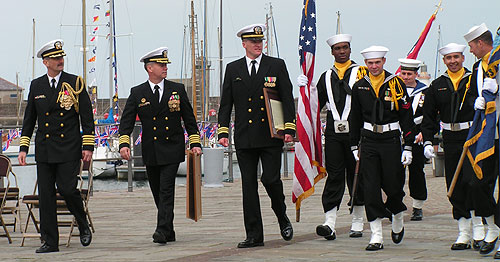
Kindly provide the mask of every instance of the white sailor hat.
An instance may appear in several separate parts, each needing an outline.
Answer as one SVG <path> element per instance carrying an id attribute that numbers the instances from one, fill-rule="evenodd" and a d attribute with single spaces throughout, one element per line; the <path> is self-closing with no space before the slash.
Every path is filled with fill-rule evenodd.
<path id="1" fill-rule="evenodd" d="M 442 47 L 438 50 L 440 54 L 444 56 L 451 53 L 463 53 L 466 47 L 465 45 L 462 45 L 454 43 L 450 43 Z"/>
<path id="2" fill-rule="evenodd" d="M 468 42 L 470 42 L 480 36 L 484 33 L 488 31 L 488 29 L 484 22 L 481 25 L 477 26 L 473 26 L 464 36 L 465 40 Z"/>
<path id="3" fill-rule="evenodd" d="M 353 37 L 349 34 L 338 34 L 331 37 L 326 40 L 327 44 L 331 47 L 337 43 L 346 42 L 350 43 L 352 38 Z"/>
<path id="4" fill-rule="evenodd" d="M 360 52 L 364 59 L 368 59 L 383 58 L 389 50 L 389 49 L 383 46 L 371 46 L 365 49 Z"/>
<path id="5" fill-rule="evenodd" d="M 37 57 L 40 58 L 48 58 L 46 57 L 54 58 L 64 56 L 66 55 L 62 48 L 64 44 L 63 40 L 59 39 L 57 39 L 49 42 L 45 44 L 41 47 L 37 53 Z"/>
<path id="6" fill-rule="evenodd" d="M 165 64 L 169 64 L 171 63 L 169 59 L 168 58 L 168 48 L 166 47 L 161 47 L 156 49 L 149 52 L 142 57 L 141 56 L 140 62 L 148 63 L 151 62 L 161 63 Z"/>
<path id="7" fill-rule="evenodd" d="M 419 67 L 420 67 L 421 61 L 415 59 L 401 58 L 397 60 L 399 61 L 401 66 L 401 70 L 418 71 Z"/>
<path id="8" fill-rule="evenodd" d="M 263 24 L 253 24 L 244 27 L 240 29 L 237 33 L 237 37 L 241 37 L 242 39 L 257 40 L 264 40 L 264 36 L 263 32 L 266 30 L 266 26 Z"/>

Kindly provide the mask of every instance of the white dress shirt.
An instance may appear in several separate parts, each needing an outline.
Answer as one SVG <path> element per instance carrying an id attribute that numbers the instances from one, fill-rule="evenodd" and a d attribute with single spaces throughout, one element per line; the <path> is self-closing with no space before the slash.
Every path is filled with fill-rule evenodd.
<path id="1" fill-rule="evenodd" d="M 262 54 L 260 54 L 257 58 L 253 59 L 252 59 L 247 56 L 245 56 L 248 70 L 249 74 L 250 75 L 251 75 L 251 71 L 252 65 L 251 61 L 254 60 L 256 61 L 255 65 L 256 73 L 257 73 L 259 68 L 260 62 L 262 58 Z"/>
<path id="2" fill-rule="evenodd" d="M 158 85 L 159 87 L 159 101 L 157 102 L 160 102 L 162 98 L 164 87 L 164 82 L 162 78 L 162 82 L 161 80 L 158 84 L 155 84 L 149 80 L 148 81 L 150 85 L 151 91 L 152 89 L 153 95 L 155 92 L 155 85 Z"/>
<path id="3" fill-rule="evenodd" d="M 61 74 L 63 73 L 61 71 L 57 76 L 53 77 L 52 77 L 47 74 L 49 82 L 49 86 L 52 87 L 52 79 L 55 79 L 55 87 L 57 88 Z"/>

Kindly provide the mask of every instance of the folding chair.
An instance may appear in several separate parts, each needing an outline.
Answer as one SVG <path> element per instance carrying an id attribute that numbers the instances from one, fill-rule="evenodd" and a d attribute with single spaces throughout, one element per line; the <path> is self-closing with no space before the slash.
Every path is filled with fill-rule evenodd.
<path id="1" fill-rule="evenodd" d="M 19 194 L 20 192 L 17 180 L 17 176 L 13 173 L 11 164 L 10 159 L 6 156 L 0 153 L 0 179 L 5 179 L 7 183 L 6 188 L 0 188 L 0 223 L 4 230 L 4 234 L 0 235 L 8 238 L 9 244 L 13 242 L 7 227 L 9 226 L 13 226 L 13 231 L 15 232 L 17 223 L 21 223 L 20 215 Z M 13 215 L 13 222 L 7 222 L 4 217 L 4 215 Z M 10 176 L 14 177 L 14 184 L 16 185 L 11 185 Z M 21 225 L 18 226 L 21 228 Z"/>
<path id="2" fill-rule="evenodd" d="M 81 161 L 80 168 L 78 175 L 78 188 L 81 194 L 84 210 L 88 219 L 91 228 L 94 233 L 95 231 L 88 207 L 88 203 L 92 192 L 93 181 L 92 160 L 88 162 Z M 22 202 L 27 205 L 28 213 L 28 217 L 24 228 L 21 246 L 24 245 L 25 238 L 30 238 L 34 237 L 39 238 L 40 236 L 39 220 L 35 214 L 34 211 L 39 208 L 39 196 L 37 192 L 37 181 L 32 195 L 24 195 Z M 69 247 L 74 228 L 77 224 L 76 220 L 66 207 L 66 203 L 62 195 L 58 193 L 56 195 L 57 199 L 56 201 L 57 205 L 58 227 L 70 227 L 69 234 L 60 233 L 60 237 L 67 237 L 68 239 L 66 246 Z M 37 233 L 27 233 L 30 220 L 33 224 Z M 83 171 L 86 171 L 88 175 L 87 183 L 86 184 L 83 175 Z M 70 215 L 72 219 L 63 219 L 63 217 Z"/>

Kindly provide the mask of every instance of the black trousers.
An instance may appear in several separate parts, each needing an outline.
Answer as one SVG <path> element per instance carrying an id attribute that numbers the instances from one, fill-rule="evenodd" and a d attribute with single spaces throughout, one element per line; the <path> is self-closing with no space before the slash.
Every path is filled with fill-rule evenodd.
<path id="1" fill-rule="evenodd" d="M 464 159 L 461 172 L 460 173 L 452 195 L 449 200 L 452 205 L 452 210 L 453 218 L 457 220 L 463 217 L 470 218 L 470 207 L 468 207 L 468 202 L 470 202 L 470 182 L 474 172 L 468 159 Z M 445 169 L 445 173 L 447 190 L 449 190 L 454 174 L 462 152 L 465 140 L 463 141 L 447 141 L 444 138 L 444 143 Z"/>
<path id="2" fill-rule="evenodd" d="M 427 200 L 427 192 L 425 174 L 424 172 L 425 158 L 423 151 L 423 145 L 414 144 L 412 148 L 412 163 L 408 166 L 409 172 L 409 181 L 408 183 L 409 187 L 410 195 L 413 199 L 420 200 Z"/>
<path id="3" fill-rule="evenodd" d="M 174 164 L 154 166 L 146 166 L 147 174 L 150 187 L 157 209 L 157 224 L 156 231 L 161 232 L 165 235 L 167 239 L 175 239 L 175 233 L 173 225 L 174 213 L 175 182 L 176 174 L 180 163 L 174 163 Z"/>
<path id="4" fill-rule="evenodd" d="M 262 171 L 261 181 L 265 188 L 267 193 L 271 200 L 271 206 L 277 218 L 281 228 L 287 222 L 286 213 L 285 197 L 283 191 L 283 185 L 280 178 L 281 158 L 282 147 L 268 147 L 264 148 L 238 149 L 236 151 L 239 167 L 241 172 L 242 184 L 244 221 L 247 238 L 253 238 L 257 241 L 264 241 L 263 228 L 258 190 L 257 171 L 257 165 L 260 158 L 262 165 Z"/>
<path id="5" fill-rule="evenodd" d="M 407 209 L 403 201 L 404 193 L 403 188 L 405 181 L 405 175 L 401 159 L 402 151 L 400 139 L 401 138 L 397 137 L 382 139 L 363 137 L 361 141 L 360 156 L 361 174 L 363 174 L 365 205 L 365 209 L 368 221 L 370 222 L 378 218 L 390 217 L 394 214 L 404 211 Z M 382 189 L 385 193 L 387 197 L 385 204 L 382 198 Z"/>
<path id="6" fill-rule="evenodd" d="M 499 172 L 498 151 L 498 140 L 495 140 L 495 146 L 494 155 L 493 155 L 482 161 L 483 162 L 482 169 L 483 179 L 478 179 L 475 173 L 472 175 L 470 185 L 470 204 L 467 204 L 471 210 L 475 210 L 476 216 L 487 217 L 495 214 L 496 208 L 496 202 L 494 198 L 494 190 L 496 181 L 498 177 Z M 464 161 L 470 161 L 467 157 Z"/>
<path id="7" fill-rule="evenodd" d="M 322 201 L 323 209 L 325 213 L 335 207 L 339 208 L 344 194 L 346 181 L 351 199 L 348 204 L 351 204 L 353 199 L 352 192 L 353 190 L 354 174 L 356 162 L 350 148 L 349 134 L 334 134 L 336 135 L 326 136 L 325 141 L 325 159 L 327 174 L 328 174 L 322 196 Z M 364 199 L 361 175 L 358 175 L 358 181 L 356 195 L 354 198 L 354 205 L 364 205 Z"/>
<path id="8" fill-rule="evenodd" d="M 57 185 L 57 190 L 64 198 L 68 209 L 74 216 L 81 230 L 89 226 L 83 206 L 81 195 L 77 187 L 79 167 L 80 167 L 80 160 L 73 161 L 60 163 L 49 163 L 37 162 L 37 169 L 38 189 L 40 200 L 39 214 L 40 218 L 40 230 L 42 240 L 50 246 L 58 246 L 59 242 L 59 235 L 57 221 L 57 213 L 56 190 L 55 185 Z"/>

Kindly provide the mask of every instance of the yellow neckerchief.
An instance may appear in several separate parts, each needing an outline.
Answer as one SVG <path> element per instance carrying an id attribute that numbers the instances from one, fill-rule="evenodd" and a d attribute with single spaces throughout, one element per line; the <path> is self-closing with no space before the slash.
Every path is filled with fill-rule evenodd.
<path id="1" fill-rule="evenodd" d="M 454 73 L 452 72 L 448 69 L 447 72 L 449 77 L 453 84 L 455 92 L 456 91 L 457 91 L 460 81 L 465 73 L 465 69 L 462 67 L 460 70 Z"/>
<path id="2" fill-rule="evenodd" d="M 491 53 L 489 52 L 484 56 L 482 58 L 481 65 L 484 71 L 487 72 L 488 68 L 488 61 Z"/>
<path id="3" fill-rule="evenodd" d="M 372 75 L 372 73 L 369 73 L 369 76 L 372 87 L 374 90 L 377 97 L 378 99 L 379 95 L 379 90 L 383 83 L 384 83 L 385 77 L 385 71 L 381 71 L 383 72 L 377 76 Z"/>
<path id="4" fill-rule="evenodd" d="M 344 63 L 342 63 L 334 62 L 335 69 L 336 67 L 337 69 L 337 74 L 340 80 L 342 80 L 344 77 L 344 75 L 347 70 L 352 63 L 351 60 L 348 61 Z"/>

